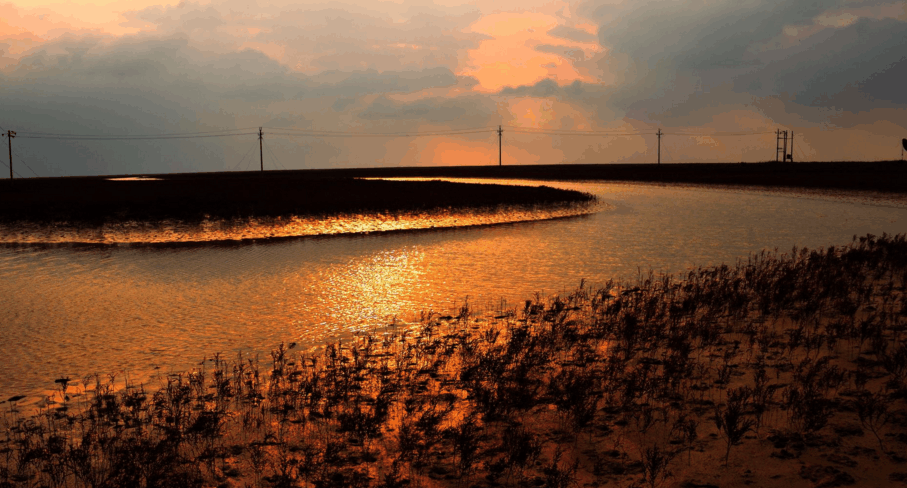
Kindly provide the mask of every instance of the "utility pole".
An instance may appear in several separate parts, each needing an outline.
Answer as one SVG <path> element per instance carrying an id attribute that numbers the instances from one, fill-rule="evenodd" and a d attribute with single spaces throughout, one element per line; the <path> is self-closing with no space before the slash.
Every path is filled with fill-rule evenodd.
<path id="1" fill-rule="evenodd" d="M 776 163 L 779 162 L 780 144 L 780 130 L 776 128 Z"/>
<path id="2" fill-rule="evenodd" d="M 784 140 L 783 145 L 783 154 L 784 162 L 786 162 L 788 158 L 787 157 L 787 139 L 788 131 L 784 130 L 783 133 Z"/>
<path id="3" fill-rule="evenodd" d="M 262 143 L 263 135 L 262 131 L 262 127 L 260 127 L 259 129 L 259 133 L 260 153 L 260 164 L 261 170 L 263 173 L 263 162 Z"/>
<path id="4" fill-rule="evenodd" d="M 13 163 L 12 156 L 11 141 L 15 136 L 17 132 L 8 129 L 7 137 L 8 135 L 9 151 L 9 159 L 10 177 L 11 181 L 13 178 Z"/>
<path id="5" fill-rule="evenodd" d="M 660 166 L 660 156 L 661 152 L 660 149 L 662 133 L 660 127 L 657 133 L 658 141 L 658 163 Z"/>
<path id="6" fill-rule="evenodd" d="M 501 125 L 499 125 L 498 133 L 499 139 L 499 167 L 502 166 L 502 138 L 503 130 Z"/>

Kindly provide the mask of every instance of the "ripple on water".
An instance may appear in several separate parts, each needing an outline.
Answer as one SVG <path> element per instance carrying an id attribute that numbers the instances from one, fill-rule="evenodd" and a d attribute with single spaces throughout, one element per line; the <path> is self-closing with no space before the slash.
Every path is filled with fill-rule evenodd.
<path id="1" fill-rule="evenodd" d="M 590 182 L 545 184 L 596 194 L 610 209 L 582 217 L 476 228 L 454 228 L 438 231 L 353 234 L 348 233 L 464 224 L 457 215 L 439 215 L 400 227 L 407 217 L 372 216 L 369 226 L 350 218 L 322 224 L 340 234 L 329 237 L 235 241 L 243 236 L 279 235 L 273 226 L 294 228 L 285 221 L 253 223 L 209 222 L 199 231 L 212 239 L 230 236 L 226 244 L 181 246 L 0 246 L 0 382 L 0 400 L 24 393 L 34 403 L 63 375 L 83 380 L 88 373 L 114 374 L 136 383 L 153 381 L 155 375 L 197 367 L 203 358 L 219 351 L 233 358 L 240 350 L 267 360 L 269 350 L 280 343 L 316 344 L 429 309 L 448 313 L 468 296 L 470 305 L 481 310 L 501 310 L 538 292 L 550 294 L 574 287 L 583 277 L 592 285 L 613 278 L 633 278 L 648 269 L 676 273 L 701 265 L 729 263 L 765 248 L 788 250 L 794 245 L 813 247 L 846 244 L 854 234 L 907 232 L 907 210 L 896 201 L 863 201 L 820 194 Z M 190 235 L 197 230 L 134 225 L 141 232 L 160 233 L 161 239 Z M 469 217 L 464 225 L 513 221 L 527 215 Z M 92 234 L 100 240 L 130 234 L 115 229 Z"/>

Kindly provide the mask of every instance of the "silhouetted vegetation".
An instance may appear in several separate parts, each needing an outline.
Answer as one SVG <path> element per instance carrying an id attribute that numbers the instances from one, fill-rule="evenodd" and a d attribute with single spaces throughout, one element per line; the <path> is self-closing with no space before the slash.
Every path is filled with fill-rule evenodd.
<path id="1" fill-rule="evenodd" d="M 297 352 L 294 344 L 277 348 L 268 359 L 211 357 L 196 370 L 164 377 L 160 385 L 121 384 L 112 377 L 92 376 L 86 392 L 71 392 L 70 378 L 59 378 L 54 402 L 38 415 L 19 414 L 9 398 L 0 439 L 0 486 L 541 486 L 562 487 L 610 483 L 655 487 L 678 481 L 689 470 L 733 470 L 742 449 L 748 452 L 745 466 L 796 459 L 818 449 L 837 452 L 848 438 L 848 456 L 834 454 L 840 466 L 856 466 L 860 459 L 886 458 L 901 464 L 907 435 L 907 347 L 903 344 L 907 306 L 907 238 L 866 236 L 846 246 L 819 250 L 795 249 L 787 255 L 763 251 L 735 264 L 695 269 L 681 277 L 648 273 L 632 283 L 609 282 L 599 289 L 582 285 L 569 295 L 529 300 L 517 308 L 478 315 L 465 304 L 454 317 L 427 312 L 416 327 L 391 326 L 310 352 Z M 796 464 L 800 477 L 829 487 L 855 482 L 843 469 Z M 868 429 L 878 450 L 863 444 L 862 429 Z"/>

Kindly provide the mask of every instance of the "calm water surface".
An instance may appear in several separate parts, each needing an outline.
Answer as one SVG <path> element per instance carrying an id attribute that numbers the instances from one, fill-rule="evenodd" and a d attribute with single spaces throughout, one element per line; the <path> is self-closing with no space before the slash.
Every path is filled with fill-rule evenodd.
<path id="1" fill-rule="evenodd" d="M 484 310 L 500 309 L 502 299 L 514 305 L 538 292 L 547 295 L 571 289 L 583 279 L 598 284 L 610 278 L 634 278 L 639 271 L 683 272 L 695 266 L 729 263 L 763 249 L 847 244 L 855 234 L 907 233 L 907 208 L 896 201 L 835 197 L 831 195 L 588 182 L 545 184 L 595 193 L 608 206 L 588 216 L 504 225 L 358 235 L 309 237 L 292 240 L 170 246 L 24 246 L 0 248 L 0 400 L 26 394 L 28 403 L 36 404 L 59 376 L 79 378 L 92 373 L 115 373 L 140 382 L 157 373 L 187 370 L 217 351 L 231 356 L 242 350 L 266 358 L 268 350 L 280 343 L 316 344 L 364 328 L 389 323 L 395 315 L 407 321 L 423 310 L 448 311 L 465 301 Z"/>

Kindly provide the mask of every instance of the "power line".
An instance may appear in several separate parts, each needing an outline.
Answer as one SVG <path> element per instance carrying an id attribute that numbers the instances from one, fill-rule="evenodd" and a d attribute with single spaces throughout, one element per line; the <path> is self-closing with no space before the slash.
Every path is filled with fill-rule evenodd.
<path id="1" fill-rule="evenodd" d="M 280 165 L 284 170 L 288 170 L 287 169 L 280 161 L 273 152 L 270 147 L 265 144 L 264 147 L 268 150 L 270 155 L 274 158 L 278 165 Z"/>
<path id="2" fill-rule="evenodd" d="M 13 173 L 20 178 L 24 178 L 21 174 L 14 170 L 13 169 Z M 2 164 L 7 168 L 9 168 L 9 165 L 1 160 L 0 159 L 0 163 L 4 163 Z"/>
<path id="3" fill-rule="evenodd" d="M 255 135 L 258 133 L 245 132 L 243 133 L 209 134 L 207 135 L 174 135 L 152 136 L 97 136 L 49 135 L 32 135 L 16 136 L 21 138 L 36 139 L 76 140 L 92 140 L 97 141 L 126 140 L 155 140 L 178 139 L 208 138 L 215 137 L 228 137 L 246 135 Z"/>
<path id="4" fill-rule="evenodd" d="M 269 128 L 269 131 L 282 131 L 296 133 L 307 135 L 340 136 L 346 137 L 365 136 L 375 137 L 398 136 L 426 135 L 445 134 L 473 133 L 484 132 L 492 130 L 497 130 L 497 127 L 481 127 L 458 129 L 435 130 L 423 131 L 373 132 L 335 131 L 325 130 L 306 129 L 290 128 Z"/>
<path id="5" fill-rule="evenodd" d="M 636 131 L 638 130 L 629 131 L 626 129 L 611 129 L 589 130 L 565 129 L 551 129 L 504 125 L 503 127 L 508 129 L 522 131 L 545 132 L 560 132 L 574 134 L 582 133 L 593 134 L 604 134 L 604 135 L 616 133 L 631 133 L 636 134 L 649 133 L 645 131 Z"/>
<path id="6" fill-rule="evenodd" d="M 375 137 L 379 138 L 392 137 L 413 137 L 436 136 L 447 136 L 462 135 L 484 133 L 491 133 L 490 129 L 458 131 L 419 132 L 397 133 L 354 133 L 332 132 L 301 132 L 296 133 L 284 132 L 274 132 L 272 128 L 271 134 L 286 137 L 307 137 L 326 138 L 335 137 L 339 138 L 360 137 Z"/>
<path id="7" fill-rule="evenodd" d="M 20 162 L 28 168 L 35 176 L 36 177 L 40 177 L 32 168 L 25 163 L 25 158 L 20 155 L 14 148 L 12 151 L 15 155 L 19 157 Z"/>
<path id="8" fill-rule="evenodd" d="M 656 135 L 656 132 L 638 132 L 608 133 L 576 132 L 540 131 L 531 131 L 512 129 L 509 132 L 513 133 L 547 135 L 558 136 L 582 136 L 605 137 L 634 136 Z"/>
<path id="9" fill-rule="evenodd" d="M 253 158 L 249 158 L 248 162 L 247 162 L 245 167 L 244 167 L 243 171 L 249 171 L 249 168 L 253 161 L 254 161 L 254 156 Z M 254 146 L 253 144 L 253 148 L 254 150 Z"/>
<path id="10" fill-rule="evenodd" d="M 37 131 L 18 131 L 23 134 L 31 134 L 45 136 L 76 137 L 111 137 L 134 138 L 154 138 L 159 137 L 182 136 L 186 137 L 191 136 L 220 134 L 231 135 L 225 133 L 235 133 L 255 129 L 251 127 L 246 128 L 224 129 L 210 131 L 185 132 L 171 133 L 147 134 L 83 134 L 61 133 L 56 133 Z"/>
<path id="11" fill-rule="evenodd" d="M 689 136 L 720 136 L 718 137 L 727 136 L 741 136 L 760 135 L 773 134 L 776 132 L 715 132 L 711 133 L 695 132 L 687 132 L 680 131 L 676 132 L 665 132 L 664 134 L 668 135 Z"/>
<path id="12" fill-rule="evenodd" d="M 245 155 L 244 154 L 243 158 L 230 170 L 233 171 L 239 168 L 239 167 L 246 158 L 251 152 L 254 148 L 254 143 L 249 149 Z"/>

